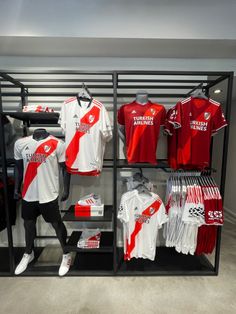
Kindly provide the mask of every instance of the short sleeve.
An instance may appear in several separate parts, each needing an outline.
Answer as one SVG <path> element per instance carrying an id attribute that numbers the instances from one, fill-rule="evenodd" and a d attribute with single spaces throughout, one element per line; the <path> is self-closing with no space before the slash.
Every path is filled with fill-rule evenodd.
<path id="1" fill-rule="evenodd" d="M 164 106 L 163 107 L 161 119 L 160 125 L 163 126 L 165 126 L 166 116 L 166 110 Z"/>
<path id="2" fill-rule="evenodd" d="M 166 114 L 166 117 L 164 125 L 164 132 L 169 135 L 173 135 L 174 127 L 173 123 L 170 122 L 169 119 L 172 113 L 173 109 L 172 107 L 171 110 L 170 108 Z"/>
<path id="3" fill-rule="evenodd" d="M 14 158 L 15 160 L 19 160 L 23 159 L 22 154 L 21 143 L 21 139 L 20 139 L 16 141 L 14 145 Z"/>
<path id="4" fill-rule="evenodd" d="M 125 193 L 121 198 L 120 206 L 119 207 L 118 212 L 118 216 L 117 216 L 119 220 L 123 223 L 127 223 L 129 220 L 128 210 L 127 205 L 125 199 Z"/>
<path id="5" fill-rule="evenodd" d="M 125 121 L 124 108 L 125 108 L 124 105 L 123 106 L 122 105 L 118 111 L 118 117 L 117 115 L 118 123 L 121 125 L 125 125 Z"/>
<path id="6" fill-rule="evenodd" d="M 102 107 L 102 117 L 101 130 L 103 138 L 106 142 L 110 141 L 112 137 L 112 129 L 111 124 L 108 113 L 105 107 Z"/>
<path id="7" fill-rule="evenodd" d="M 170 110 L 171 110 L 168 116 L 168 122 L 172 124 L 173 124 L 174 128 L 178 128 L 182 126 L 181 115 L 181 104 L 180 102 L 176 104 L 175 107 L 171 108 Z"/>
<path id="8" fill-rule="evenodd" d="M 63 130 L 64 132 L 66 129 L 66 116 L 65 103 L 63 103 L 61 107 L 61 112 L 60 110 L 58 122 Z"/>
<path id="9" fill-rule="evenodd" d="M 158 220 L 157 224 L 158 222 L 158 229 L 160 229 L 164 223 L 166 223 L 168 220 L 168 215 L 166 214 L 166 210 L 164 204 L 162 203 L 158 211 L 157 222 Z"/>
<path id="10" fill-rule="evenodd" d="M 213 117 L 212 118 L 212 134 L 214 135 L 217 131 L 226 126 L 227 126 L 227 122 L 225 118 L 224 114 L 220 105 L 219 105 Z"/>
<path id="11" fill-rule="evenodd" d="M 59 141 L 57 147 L 57 154 L 58 162 L 60 163 L 65 162 L 65 143 L 63 141 Z"/>

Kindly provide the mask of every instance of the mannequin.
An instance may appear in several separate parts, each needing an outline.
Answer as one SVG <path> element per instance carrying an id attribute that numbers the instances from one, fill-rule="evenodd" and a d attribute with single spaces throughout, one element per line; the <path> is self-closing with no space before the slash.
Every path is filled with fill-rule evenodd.
<path id="1" fill-rule="evenodd" d="M 148 96 L 148 92 L 144 90 L 139 90 L 138 92 L 137 90 L 136 96 L 136 100 L 135 98 L 136 103 L 143 105 L 146 105 L 149 101 Z M 125 126 L 123 125 L 119 125 L 118 129 L 118 133 L 122 141 L 125 143 Z"/>
<path id="2" fill-rule="evenodd" d="M 138 92 L 137 90 L 136 97 L 136 102 L 142 105 L 144 105 L 148 103 L 149 101 L 148 96 L 148 92 L 144 90 L 139 90 Z"/>
<path id="3" fill-rule="evenodd" d="M 20 192 L 24 176 L 24 162 L 27 161 L 22 149 L 22 159 L 15 159 L 15 165 L 14 172 L 15 182 L 14 199 L 18 200 L 22 198 L 22 218 L 24 219 L 25 237 L 26 244 L 25 253 L 20 263 L 16 269 L 15 274 L 20 274 L 25 270 L 29 262 L 34 258 L 33 250 L 34 246 L 34 242 L 36 235 L 36 225 L 37 217 L 40 213 L 40 207 L 43 212 L 41 212 L 46 222 L 50 222 L 55 231 L 62 248 L 64 256 L 70 257 L 65 250 L 67 235 L 67 231 L 64 224 L 61 219 L 58 206 L 58 193 L 54 195 L 57 197 L 53 201 L 41 203 L 34 201 L 25 201 Z M 36 161 L 36 167 L 39 164 L 37 169 L 41 169 L 42 165 L 47 162 L 47 158 L 39 163 L 38 160 L 32 159 L 35 154 L 38 155 L 37 150 L 30 151 L 32 145 L 37 148 L 45 144 L 55 143 L 59 146 L 64 147 L 61 141 L 52 136 L 44 129 L 36 129 L 31 137 L 23 138 L 20 145 L 24 150 L 28 149 L 31 154 L 27 163 L 27 168 L 31 163 L 31 166 Z M 69 197 L 70 178 L 70 174 L 66 172 L 65 162 L 61 162 L 57 160 L 57 150 L 55 155 L 49 154 L 50 158 L 53 158 L 54 167 L 57 163 L 63 174 L 63 194 L 60 200 L 64 201 Z M 48 188 L 46 185 L 46 189 L 50 189 L 50 175 L 46 179 L 48 182 Z M 28 257 L 28 263 L 24 260 L 24 256 Z M 50 150 L 51 146 L 43 146 Z M 54 175 L 58 178 L 59 172 Z M 47 173 L 43 173 L 44 179 Z M 24 215 L 23 211 L 28 212 Z M 38 178 L 35 175 L 35 180 Z M 27 144 L 24 143 L 26 140 Z M 50 210 L 51 212 L 51 218 L 50 215 Z M 43 189 L 42 185 L 41 189 Z"/>

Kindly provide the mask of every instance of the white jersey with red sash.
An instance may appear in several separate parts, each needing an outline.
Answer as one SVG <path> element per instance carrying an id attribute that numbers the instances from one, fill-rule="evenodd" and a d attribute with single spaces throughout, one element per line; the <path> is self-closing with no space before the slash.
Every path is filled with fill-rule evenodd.
<path id="1" fill-rule="evenodd" d="M 158 195 L 151 193 L 151 195 L 145 194 L 139 194 L 137 190 L 133 190 L 122 195 L 121 201 L 118 214 L 118 217 L 123 224 L 124 248 L 124 259 L 129 260 L 134 257 L 137 258 L 141 258 L 153 260 L 155 259 L 158 230 L 168 219 L 164 205 Z"/>
<path id="2" fill-rule="evenodd" d="M 67 171 L 71 173 L 83 175 L 99 175 L 101 171 L 103 162 L 103 158 L 105 147 L 105 143 L 111 139 L 112 133 L 110 121 L 106 110 L 103 104 L 93 98 L 88 102 L 83 102 L 75 97 L 67 100 L 62 104 L 59 120 L 59 122 L 65 134 L 66 150 L 66 161 Z"/>
<path id="3" fill-rule="evenodd" d="M 52 201 L 58 197 L 59 191 L 59 167 L 58 162 L 65 162 L 65 143 L 51 135 L 46 138 L 41 140 L 36 140 L 31 136 L 25 137 L 17 140 L 14 147 L 14 158 L 18 160 L 22 159 L 24 167 L 24 175 L 23 180 L 22 197 L 25 201 L 32 202 L 37 201 L 40 203 L 46 203 Z"/>

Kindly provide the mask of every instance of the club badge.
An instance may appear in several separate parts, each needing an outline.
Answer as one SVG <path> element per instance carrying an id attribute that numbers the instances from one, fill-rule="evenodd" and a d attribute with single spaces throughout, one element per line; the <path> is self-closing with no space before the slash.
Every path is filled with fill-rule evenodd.
<path id="1" fill-rule="evenodd" d="M 49 152 L 51 147 L 47 145 L 46 146 L 45 144 L 44 149 L 47 154 Z"/>
<path id="2" fill-rule="evenodd" d="M 89 115 L 89 122 L 92 123 L 94 121 L 95 117 L 94 115 Z"/>
<path id="3" fill-rule="evenodd" d="M 205 112 L 204 115 L 205 120 L 209 120 L 210 116 L 211 116 L 210 112 Z"/>
<path id="4" fill-rule="evenodd" d="M 156 111 L 155 109 L 151 108 L 150 110 L 152 115 L 155 115 Z"/>
<path id="5" fill-rule="evenodd" d="M 155 211 L 155 210 L 152 206 L 149 211 L 151 216 L 152 215 L 153 215 Z"/>

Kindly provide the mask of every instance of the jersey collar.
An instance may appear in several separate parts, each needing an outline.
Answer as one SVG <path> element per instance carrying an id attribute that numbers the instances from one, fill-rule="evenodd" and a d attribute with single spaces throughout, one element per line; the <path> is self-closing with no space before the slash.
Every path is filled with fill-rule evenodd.
<path id="1" fill-rule="evenodd" d="M 93 100 L 92 96 L 91 99 L 89 101 L 86 109 L 88 109 L 91 105 Z M 77 100 L 78 105 L 82 108 L 81 101 L 79 97 L 76 98 Z"/>

